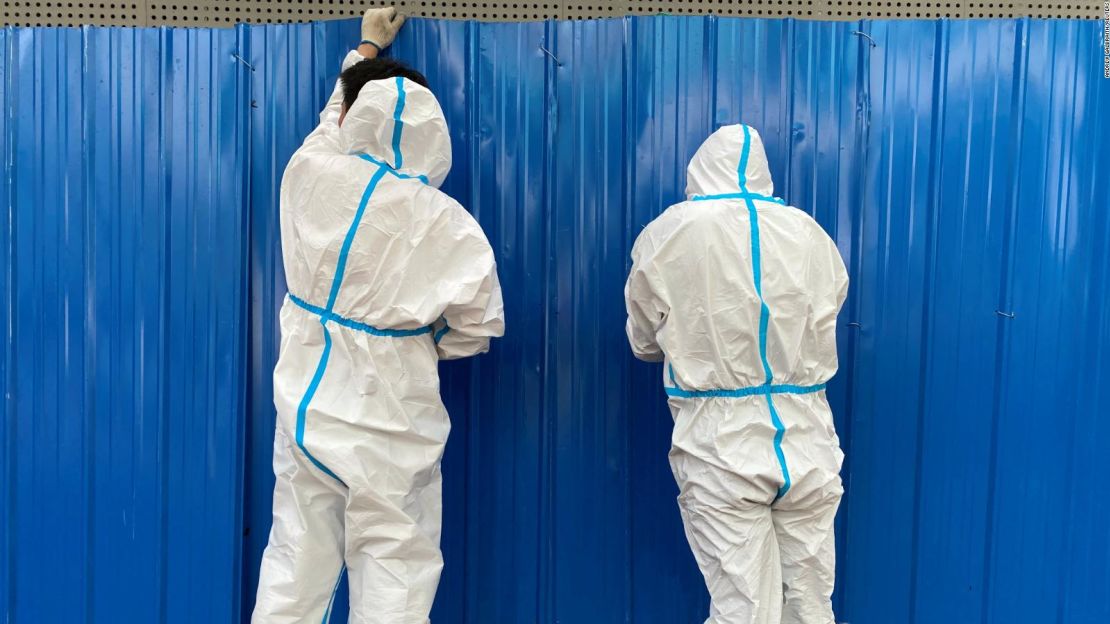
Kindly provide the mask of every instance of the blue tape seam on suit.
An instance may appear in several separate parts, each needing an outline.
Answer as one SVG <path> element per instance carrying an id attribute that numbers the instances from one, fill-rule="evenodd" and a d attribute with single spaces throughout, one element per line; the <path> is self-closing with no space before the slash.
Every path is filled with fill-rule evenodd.
<path id="1" fill-rule="evenodd" d="M 395 161 L 394 170 L 400 170 L 403 166 L 403 159 L 401 145 L 401 139 L 403 128 L 403 123 L 401 117 L 405 105 L 406 95 L 403 84 L 404 78 L 400 76 L 396 76 L 396 84 L 398 95 L 394 115 L 394 126 L 392 140 L 392 146 L 395 157 Z"/>
<path id="2" fill-rule="evenodd" d="M 445 335 L 449 332 L 451 328 L 446 324 L 446 320 L 444 326 L 438 331 L 434 335 L 434 341 L 437 345 Z"/>
<path id="3" fill-rule="evenodd" d="M 672 386 L 664 388 L 668 396 L 679 398 L 737 398 L 765 395 L 775 433 L 773 444 L 785 484 L 777 491 L 776 500 L 785 496 L 791 486 L 791 479 L 782 444 L 785 433 L 785 427 L 774 404 L 773 394 L 806 394 L 823 391 L 826 387 L 825 383 L 809 386 L 801 386 L 786 384 L 775 385 L 773 373 L 767 355 L 767 336 L 770 314 L 762 292 L 761 261 L 758 214 L 754 201 L 763 201 L 785 204 L 782 199 L 750 192 L 746 186 L 746 168 L 750 153 L 750 131 L 747 125 L 742 125 L 744 136 L 741 153 L 737 169 L 739 193 L 718 194 L 692 197 L 693 202 L 720 199 L 742 199 L 748 207 L 751 235 L 752 268 L 754 284 L 760 303 L 759 349 L 766 380 L 763 385 L 736 389 L 698 390 L 692 391 L 679 389 L 672 365 L 668 368 Z"/>
<path id="4" fill-rule="evenodd" d="M 375 336 L 384 337 L 400 338 L 424 335 L 433 332 L 432 327 L 428 326 L 415 329 L 383 329 L 329 312 L 325 309 L 309 303 L 291 293 L 289 297 L 292 302 L 305 310 L 322 318 L 326 317 L 337 324 L 343 326 Z"/>
<path id="5" fill-rule="evenodd" d="M 331 614 L 337 592 L 345 570 L 345 565 L 340 567 L 341 568 L 325 611 L 321 624 L 328 624 Z"/>
<path id="6" fill-rule="evenodd" d="M 373 175 L 364 192 L 354 218 L 342 245 L 326 308 L 320 316 L 319 321 L 323 329 L 325 345 L 313 377 L 298 407 L 296 434 L 296 443 L 308 459 L 318 468 L 345 486 L 343 481 L 308 451 L 304 444 L 304 434 L 307 409 L 321 382 L 329 360 L 332 341 L 327 325 L 333 318 L 333 311 L 342 281 L 348 256 L 359 222 L 376 187 L 385 174 L 386 167 L 379 167 L 378 171 Z"/>
<path id="7" fill-rule="evenodd" d="M 809 386 L 803 386 L 787 384 L 779 384 L 768 386 L 764 385 L 733 389 L 695 390 L 686 390 L 676 387 L 666 387 L 665 391 L 668 396 L 679 398 L 740 398 L 770 394 L 806 394 L 818 392 L 826 389 L 826 384 L 820 384 Z"/>
<path id="8" fill-rule="evenodd" d="M 770 390 L 773 386 L 774 377 L 767 355 L 767 337 L 770 313 L 762 292 L 761 259 L 758 213 L 752 198 L 747 196 L 744 200 L 748 207 L 751 233 L 752 266 L 755 288 L 760 301 L 759 351 L 766 378 L 765 385 L 767 389 L 765 394 L 773 426 L 775 427 L 774 448 L 783 475 L 784 483 L 779 489 L 776 498 L 782 498 L 791 488 L 791 478 L 782 445 L 782 441 L 785 434 L 785 428 L 774 405 L 773 394 Z M 742 125 L 744 135 L 742 152 L 738 168 L 741 193 L 749 193 L 746 185 L 746 168 L 750 152 L 751 137 L 748 125 Z"/>
<path id="9" fill-rule="evenodd" d="M 729 199 L 749 199 L 769 202 L 781 205 L 785 205 L 785 201 L 781 198 L 755 193 L 743 192 L 741 193 L 732 193 L 705 195 L 696 195 L 691 197 L 691 201 L 703 201 Z"/>
<path id="10" fill-rule="evenodd" d="M 389 172 L 399 178 L 416 178 L 426 183 L 427 178 L 423 176 L 411 176 L 397 172 L 385 163 L 367 155 L 361 155 L 363 159 L 379 167 L 368 182 L 341 248 L 327 303 L 322 311 L 302 300 L 290 296 L 295 303 L 318 314 L 324 336 L 324 347 L 315 372 L 298 407 L 296 427 L 296 444 L 313 465 L 346 487 L 345 483 L 332 471 L 309 452 L 304 443 L 307 410 L 321 382 L 329 361 L 332 341 L 327 325 L 330 320 L 345 325 L 357 324 L 356 329 L 378 329 L 349 319 L 343 319 L 334 314 L 334 308 L 341 286 L 349 253 L 359 225 L 368 203 L 381 179 Z M 398 80 L 398 105 L 393 118 L 398 121 L 402 113 L 404 101 L 402 83 Z M 394 134 L 395 151 L 397 162 L 403 161 L 399 152 L 400 133 L 395 127 Z M 380 331 L 422 331 L 426 334 L 426 330 L 377 330 Z"/>
<path id="11" fill-rule="evenodd" d="M 402 173 L 393 169 L 390 165 L 368 154 L 360 154 L 359 158 L 376 165 L 385 168 L 388 173 L 399 179 L 413 179 L 418 180 L 424 184 L 428 184 L 429 181 L 426 175 L 414 175 Z"/>

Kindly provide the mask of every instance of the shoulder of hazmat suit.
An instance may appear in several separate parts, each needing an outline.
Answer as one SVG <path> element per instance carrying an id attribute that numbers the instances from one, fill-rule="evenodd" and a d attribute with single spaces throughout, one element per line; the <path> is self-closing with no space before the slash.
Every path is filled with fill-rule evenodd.
<path id="1" fill-rule="evenodd" d="M 680 490 L 679 505 L 686 532 L 711 594 L 710 624 L 834 624 L 831 603 L 834 569 L 833 521 L 842 491 L 839 474 L 842 457 L 824 387 L 837 370 L 836 319 L 847 293 L 848 277 L 835 243 L 810 216 L 776 198 L 760 135 L 747 125 L 722 127 L 701 146 L 688 167 L 687 200 L 673 206 L 644 228 L 632 248 L 633 265 L 626 285 L 627 335 L 634 354 L 640 359 L 664 362 L 663 383 L 675 421 L 670 460 Z"/>
<path id="2" fill-rule="evenodd" d="M 503 334 L 502 299 L 492 249 L 477 222 L 456 202 L 437 189 L 451 165 L 450 139 L 441 109 L 432 92 L 404 78 L 367 82 L 339 126 L 342 92 L 337 86 L 315 129 L 291 159 L 281 185 L 280 204 L 283 261 L 289 294 L 281 310 L 282 343 L 273 381 L 276 407 L 274 522 L 263 561 L 254 623 L 326 622 L 341 574 L 348 573 L 351 591 L 351 621 L 378 624 L 427 623 L 442 565 L 439 543 L 441 514 L 440 461 L 450 424 L 439 394 L 437 361 L 487 352 L 491 338 Z M 343 67 L 362 59 L 352 52 Z"/>

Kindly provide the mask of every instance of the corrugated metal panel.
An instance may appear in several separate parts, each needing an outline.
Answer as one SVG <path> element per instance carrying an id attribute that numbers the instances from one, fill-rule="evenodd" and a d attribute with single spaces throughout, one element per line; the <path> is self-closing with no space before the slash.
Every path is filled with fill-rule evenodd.
<path id="1" fill-rule="evenodd" d="M 239 609 L 243 380 L 246 374 L 244 318 L 247 271 L 244 212 L 247 117 L 241 103 L 247 87 L 239 65 L 227 62 L 238 45 L 235 31 L 77 30 L 4 30 L 5 291 L 4 512 L 5 521 L 4 610 L 7 622 L 228 622 Z"/>
<path id="2" fill-rule="evenodd" d="M 1101 24 L 1056 21 L 822 23 L 769 20 L 644 18 L 580 23 L 490 24 L 413 20 L 392 52 L 426 72 L 448 115 L 456 165 L 444 188 L 477 215 L 496 249 L 506 296 L 508 335 L 483 359 L 443 366 L 444 388 L 455 429 L 445 459 L 445 572 L 435 622 L 694 622 L 705 615 L 705 592 L 681 531 L 666 454 L 671 426 L 655 367 L 633 362 L 624 343 L 622 287 L 632 240 L 643 224 L 682 195 L 685 162 L 713 127 L 741 119 L 761 128 L 781 195 L 815 216 L 836 238 L 853 274 L 853 293 L 840 322 L 842 370 L 829 389 L 845 449 L 848 497 L 840 515 L 838 616 L 853 623 L 1110 621 L 1110 536 L 1106 532 L 1110 430 L 1110 305 L 1110 81 L 1101 79 Z M 271 378 L 277 343 L 277 310 L 283 293 L 275 193 L 285 161 L 312 126 L 358 26 L 340 23 L 217 31 L 3 30 L 4 253 L 5 421 L 3 606 L 9 621 L 230 621 L 249 612 L 270 517 Z"/>

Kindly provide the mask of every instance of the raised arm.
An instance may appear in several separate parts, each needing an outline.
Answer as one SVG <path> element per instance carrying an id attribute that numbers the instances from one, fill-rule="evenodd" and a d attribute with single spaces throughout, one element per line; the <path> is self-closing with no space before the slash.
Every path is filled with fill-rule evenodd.
<path id="1" fill-rule="evenodd" d="M 382 51 L 391 44 L 405 21 L 405 17 L 397 12 L 393 6 L 379 9 L 369 9 L 364 13 L 361 31 L 362 37 L 357 52 L 365 58 L 374 58 Z"/>
<path id="2" fill-rule="evenodd" d="M 370 9 L 365 12 L 362 20 L 361 39 L 357 48 L 348 52 L 342 63 L 341 72 L 361 61 L 374 58 L 392 43 L 405 20 L 404 16 L 398 13 L 394 7 Z M 306 145 L 319 141 L 321 145 L 335 142 L 334 130 L 340 125 L 343 112 L 343 88 L 341 80 L 337 80 L 329 100 L 320 114 L 320 123 L 305 141 Z"/>

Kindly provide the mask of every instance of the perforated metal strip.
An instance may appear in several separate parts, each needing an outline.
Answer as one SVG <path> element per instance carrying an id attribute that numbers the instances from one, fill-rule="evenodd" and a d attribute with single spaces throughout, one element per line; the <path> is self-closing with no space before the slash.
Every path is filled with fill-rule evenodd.
<path id="1" fill-rule="evenodd" d="M 529 2 L 418 0 L 162 0 L 99 1 L 25 0 L 0 0 L 2 24 L 6 26 L 59 26 L 104 25 L 216 27 L 244 23 L 285 23 L 347 18 L 359 15 L 368 6 L 394 5 L 407 15 L 449 19 L 472 19 L 488 21 L 530 21 L 552 19 L 582 19 L 655 14 L 740 16 L 848 20 L 871 18 L 1004 18 L 1026 16 L 1044 18 L 1101 19 L 1102 0 L 1074 0 L 1066 2 L 1025 1 L 995 2 L 829 0 L 750 0 L 746 1 L 620 0 L 587 2 L 565 1 Z"/>

